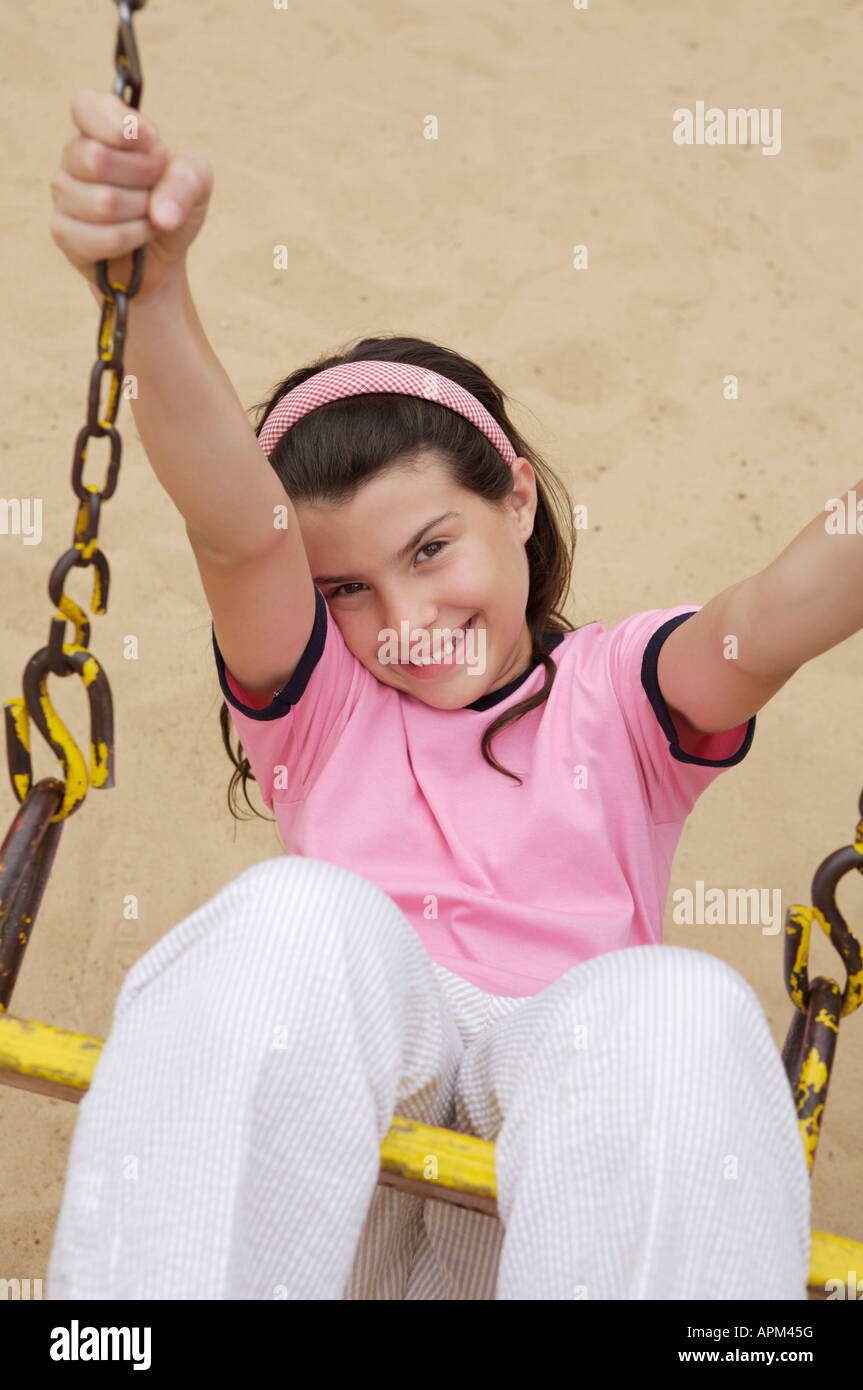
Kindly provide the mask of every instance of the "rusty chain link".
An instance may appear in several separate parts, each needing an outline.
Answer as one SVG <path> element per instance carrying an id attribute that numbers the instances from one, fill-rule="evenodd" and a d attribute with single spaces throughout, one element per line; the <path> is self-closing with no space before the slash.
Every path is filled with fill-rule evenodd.
<path id="1" fill-rule="evenodd" d="M 835 893 L 839 880 L 854 869 L 863 874 L 863 791 L 858 802 L 859 817 L 853 844 L 839 849 L 824 859 L 815 872 L 811 886 L 812 907 L 793 905 L 786 911 L 784 967 L 787 990 L 795 1008 L 781 1055 L 792 1090 L 808 1167 L 812 1171 L 827 1094 L 841 1017 L 855 1011 L 863 1000 L 863 956 L 860 944 L 849 929 L 836 903 Z M 809 984 L 808 960 L 812 922 L 818 923 L 839 954 L 847 972 L 844 992 L 832 978 L 819 976 Z"/>
<path id="2" fill-rule="evenodd" d="M 55 855 L 64 820 L 78 809 L 86 797 L 89 776 L 83 755 L 53 707 L 47 689 L 47 675 L 79 675 L 87 691 L 90 715 L 90 755 L 89 784 L 98 789 L 113 787 L 113 704 L 107 676 L 88 646 L 91 628 L 83 610 L 63 590 L 71 568 L 93 568 L 92 613 L 107 613 L 110 567 L 97 542 L 102 502 L 113 497 L 121 461 L 121 437 L 115 426 L 123 379 L 123 359 L 129 302 L 138 291 L 143 277 L 145 245 L 133 251 L 130 284 L 108 282 L 108 259 L 97 263 L 97 281 L 104 298 L 97 337 L 97 359 L 90 376 L 86 421 L 75 440 L 71 482 L 79 503 L 73 531 L 73 545 L 57 560 L 48 582 L 49 595 L 59 612 L 51 620 L 48 643 L 29 660 L 23 675 L 23 697 L 5 702 L 7 760 L 14 793 L 21 805 L 0 848 L 0 1011 L 7 1008 Z M 131 107 L 138 108 L 143 84 L 133 26 L 133 13 L 142 9 L 147 0 L 115 0 L 118 15 L 113 92 Z M 63 766 L 63 779 L 45 778 L 33 785 L 30 740 L 31 718 Z M 107 475 L 101 490 L 83 482 L 88 440 L 108 436 L 111 445 Z M 104 416 L 100 416 L 103 379 L 108 376 L 109 394 Z M 67 620 L 74 624 L 74 641 L 65 642 Z"/>

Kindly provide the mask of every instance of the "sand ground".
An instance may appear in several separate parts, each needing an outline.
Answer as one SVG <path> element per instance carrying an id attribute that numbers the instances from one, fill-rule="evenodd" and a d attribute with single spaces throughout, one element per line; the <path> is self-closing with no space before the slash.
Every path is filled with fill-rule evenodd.
<path id="1" fill-rule="evenodd" d="M 142 104 L 172 148 L 201 151 L 216 171 L 210 218 L 189 259 L 201 320 L 246 407 L 295 366 L 360 334 L 392 330 L 440 340 L 480 361 L 513 399 L 516 420 L 588 508 L 590 527 L 579 536 L 570 618 L 611 625 L 637 610 L 698 603 L 767 565 L 809 520 L 861 479 L 859 244 L 863 197 L 857 184 L 862 8 L 852 0 L 730 0 L 718 7 L 673 0 L 498 5 L 482 0 L 437 4 L 291 0 L 289 9 L 217 0 L 205 6 L 151 1 L 136 20 L 146 86 Z M 181 518 L 148 466 L 127 405 L 119 416 L 125 444 L 119 489 L 104 511 L 100 539 L 112 569 L 109 614 L 93 620 L 92 646 L 111 680 L 116 716 L 116 787 L 91 794 L 68 823 L 14 997 L 13 1013 L 104 1037 L 125 972 L 147 947 L 253 862 L 284 852 L 274 826 L 256 820 L 236 827 L 224 801 L 230 766 L 221 745 L 209 615 Z M 3 534 L 3 699 L 18 697 L 24 664 L 49 635 L 48 572 L 71 540 L 75 508 L 68 477 L 94 355 L 97 315 L 90 294 L 49 237 L 50 179 L 72 127 L 68 102 L 79 87 L 111 87 L 115 16 L 104 2 L 76 0 L 61 7 L 6 6 L 3 69 L 2 439 L 4 496 L 44 498 L 42 544 Z M 825 855 L 852 839 L 863 775 L 861 637 L 857 635 L 800 669 L 759 716 L 753 749 L 700 800 L 682 835 L 670 887 L 779 887 L 784 905 L 808 901 L 812 873 Z M 0 1276 L 44 1275 L 77 1109 L 67 1102 L 1 1089 Z M 863 1011 L 843 1021 L 813 1183 L 813 1226 L 863 1240 Z M 665 939 L 712 952 L 734 965 L 756 989 L 780 1047 L 792 1012 L 782 978 L 782 938 L 751 926 L 674 926 L 669 896 Z M 672 112 L 702 100 L 710 107 L 781 109 L 781 150 L 767 156 L 760 145 L 675 145 Z M 53 700 L 86 750 L 86 698 L 53 679 Z M 845 979 L 838 956 L 819 935 L 809 971 Z M 860 887 L 846 879 L 838 899 L 851 924 L 861 925 Z M 57 775 L 53 754 L 36 735 L 35 776 Z M 126 894 L 139 896 L 140 920 L 122 921 Z M 92 446 L 90 480 L 103 476 L 105 452 Z M 288 270 L 273 269 L 273 246 L 288 246 Z M 723 380 L 738 376 L 739 400 L 723 398 Z M 127 635 L 138 636 L 139 660 L 122 656 Z M 572 267 L 577 244 L 588 246 L 588 269 Z M 437 116 L 438 139 L 423 138 L 427 116 Z M 7 783 L 4 826 L 17 806 Z M 68 590 L 88 603 L 81 577 Z"/>

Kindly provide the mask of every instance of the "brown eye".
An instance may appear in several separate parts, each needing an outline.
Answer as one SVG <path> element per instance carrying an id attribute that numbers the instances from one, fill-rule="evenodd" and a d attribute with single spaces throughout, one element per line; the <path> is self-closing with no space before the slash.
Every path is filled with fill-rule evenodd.
<path id="1" fill-rule="evenodd" d="M 355 588 L 354 589 L 365 587 L 358 582 L 354 582 L 352 583 L 342 584 L 333 589 L 326 597 L 330 599 L 338 595 L 341 589 Z M 349 597 L 354 595 L 346 594 L 345 596 Z"/>
<path id="2" fill-rule="evenodd" d="M 427 550 L 435 546 L 445 547 L 448 543 L 444 541 L 427 542 L 417 553 L 418 555 Z M 429 558 L 436 558 L 436 556 L 434 555 Z M 440 550 L 436 553 L 439 554 Z"/>

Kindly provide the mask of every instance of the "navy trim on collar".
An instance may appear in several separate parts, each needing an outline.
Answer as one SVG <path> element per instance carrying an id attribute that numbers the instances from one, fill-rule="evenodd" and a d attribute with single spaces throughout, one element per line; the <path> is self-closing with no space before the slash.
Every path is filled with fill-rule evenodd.
<path id="1" fill-rule="evenodd" d="M 541 663 L 535 662 L 527 670 L 499 689 L 489 692 L 464 708 L 479 711 L 484 711 L 503 701 L 523 684 L 533 672 Z M 561 632 L 544 632 L 543 637 L 543 650 L 548 654 L 560 644 L 565 634 Z"/>
<path id="2" fill-rule="evenodd" d="M 662 729 L 668 739 L 672 756 L 680 762 L 709 766 L 731 766 L 741 761 L 748 751 L 754 736 L 756 716 L 750 718 L 742 745 L 736 753 L 725 759 L 707 759 L 688 754 L 680 747 L 679 738 L 658 683 L 657 668 L 659 652 L 665 640 L 676 627 L 693 616 L 697 610 L 672 617 L 655 631 L 648 642 L 644 652 L 641 670 L 641 682 Z"/>

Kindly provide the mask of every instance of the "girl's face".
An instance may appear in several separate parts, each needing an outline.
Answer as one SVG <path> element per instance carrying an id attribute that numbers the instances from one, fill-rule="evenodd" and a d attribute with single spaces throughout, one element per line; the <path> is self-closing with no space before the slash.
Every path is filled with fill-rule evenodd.
<path id="1" fill-rule="evenodd" d="M 529 668 L 531 645 L 525 614 L 529 588 L 529 573 L 525 544 L 532 531 L 537 500 L 534 470 L 526 458 L 513 463 L 514 491 L 502 504 L 492 504 L 452 482 L 434 451 L 428 450 L 416 464 L 393 466 L 361 488 L 352 501 L 338 506 L 299 504 L 296 509 L 313 580 L 322 593 L 349 649 L 377 679 L 440 709 L 460 708 L 503 686 Z M 469 624 L 469 630 L 446 659 L 448 635 Z M 417 666 L 411 658 L 432 657 L 432 666 Z"/>

